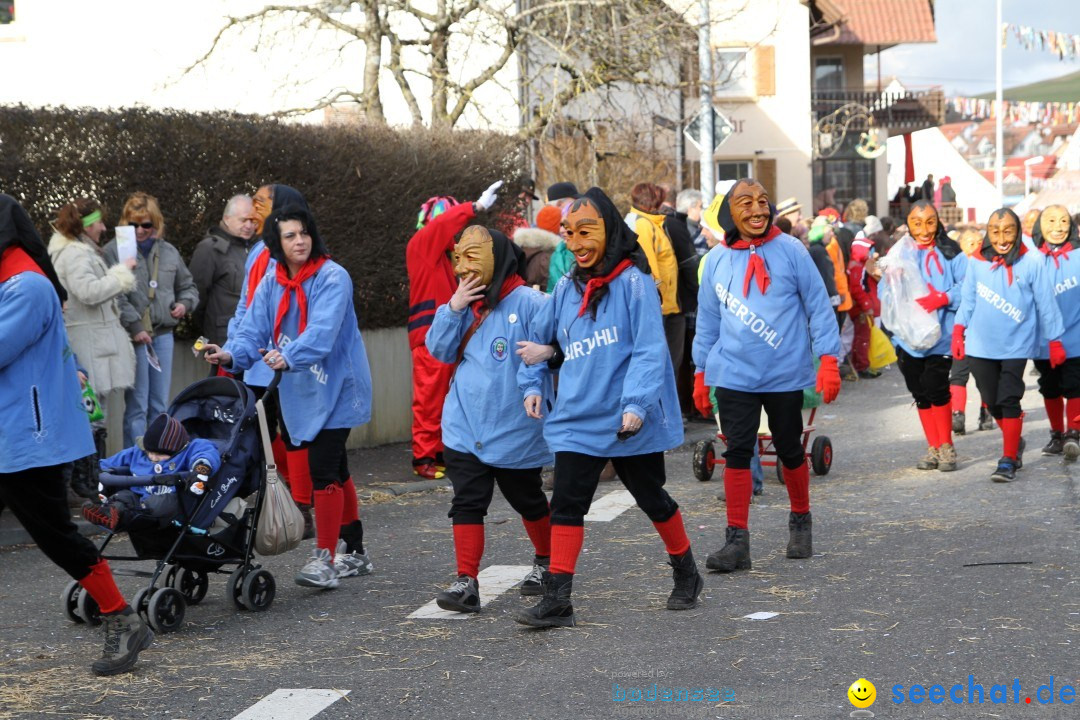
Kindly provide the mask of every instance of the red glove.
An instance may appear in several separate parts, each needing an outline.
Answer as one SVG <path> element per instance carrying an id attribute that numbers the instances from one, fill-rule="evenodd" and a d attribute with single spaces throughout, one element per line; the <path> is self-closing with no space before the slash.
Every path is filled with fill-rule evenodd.
<path id="1" fill-rule="evenodd" d="M 837 357 L 823 354 L 820 358 L 820 364 L 818 369 L 815 390 L 823 395 L 824 402 L 828 404 L 834 401 L 838 395 L 841 387 L 841 379 L 838 368 Z"/>
<path id="2" fill-rule="evenodd" d="M 694 382 L 693 397 L 694 405 L 701 415 L 707 418 L 713 418 L 712 405 L 709 392 L 709 388 L 705 385 L 704 372 L 696 372 Z"/>
<path id="3" fill-rule="evenodd" d="M 931 313 L 940 308 L 949 305 L 949 299 L 947 294 L 931 288 L 931 291 L 925 296 L 916 299 L 916 301 L 926 312 Z"/>
<path id="4" fill-rule="evenodd" d="M 1049 342 L 1049 361 L 1051 368 L 1055 368 L 1064 364 L 1067 359 L 1066 351 L 1060 340 L 1053 340 Z"/>
<path id="5" fill-rule="evenodd" d="M 954 324 L 952 335 L 951 350 L 951 354 L 955 360 L 963 360 L 965 356 L 965 343 L 964 336 L 966 328 L 958 324 Z"/>

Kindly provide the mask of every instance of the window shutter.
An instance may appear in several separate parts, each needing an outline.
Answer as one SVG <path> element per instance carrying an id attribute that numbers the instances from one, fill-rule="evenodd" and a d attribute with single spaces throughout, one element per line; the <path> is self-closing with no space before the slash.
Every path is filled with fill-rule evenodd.
<path id="1" fill-rule="evenodd" d="M 776 192 L 777 171 L 775 159 L 767 158 L 759 158 L 755 160 L 755 178 L 765 189 L 769 197 L 775 205 L 778 199 Z"/>
<path id="2" fill-rule="evenodd" d="M 754 50 L 755 86 L 757 96 L 772 96 L 776 94 L 775 85 L 775 46 L 759 45 Z"/>

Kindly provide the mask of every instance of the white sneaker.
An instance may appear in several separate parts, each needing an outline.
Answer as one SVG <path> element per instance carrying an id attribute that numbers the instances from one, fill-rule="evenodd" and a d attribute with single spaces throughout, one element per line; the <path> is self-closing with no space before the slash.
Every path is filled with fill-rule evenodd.
<path id="1" fill-rule="evenodd" d="M 366 554 L 355 552 L 347 552 L 347 547 L 344 541 L 339 539 L 336 549 L 334 567 L 339 578 L 368 575 L 373 571 L 373 566 Z"/>
<path id="2" fill-rule="evenodd" d="M 307 587 L 312 587 L 324 589 L 331 589 L 338 587 L 338 573 L 335 567 L 335 563 L 330 560 L 330 551 L 324 548 L 316 548 L 307 564 L 299 571 L 295 577 L 296 584 Z"/>

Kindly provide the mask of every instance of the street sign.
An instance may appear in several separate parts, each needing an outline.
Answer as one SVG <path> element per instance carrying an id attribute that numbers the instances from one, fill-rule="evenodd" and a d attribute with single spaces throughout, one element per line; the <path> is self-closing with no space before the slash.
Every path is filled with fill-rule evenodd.
<path id="1" fill-rule="evenodd" d="M 732 123 L 713 107 L 712 109 L 714 126 L 713 149 L 714 153 L 733 133 L 735 129 Z M 697 148 L 700 153 L 701 112 L 699 111 L 687 126 L 684 132 L 687 140 Z"/>

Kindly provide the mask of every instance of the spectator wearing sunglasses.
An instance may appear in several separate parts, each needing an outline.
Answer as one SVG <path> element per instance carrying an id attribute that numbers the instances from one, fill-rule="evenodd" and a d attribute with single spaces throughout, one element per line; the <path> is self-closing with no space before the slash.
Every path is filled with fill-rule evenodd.
<path id="1" fill-rule="evenodd" d="M 194 310 L 198 302 L 198 292 L 192 276 L 176 248 L 164 239 L 165 223 L 157 199 L 142 191 L 128 196 L 117 225 L 131 225 L 135 227 L 137 246 L 134 289 L 120 297 L 121 322 L 135 345 L 136 361 L 135 386 L 125 391 L 125 409 L 123 426 L 124 446 L 129 447 L 145 433 L 147 416 L 155 417 L 165 411 L 168 405 L 173 355 L 173 329 L 186 314 Z M 105 246 L 104 253 L 108 264 L 116 264 L 118 255 L 115 238 Z M 156 364 L 151 362 L 151 352 L 156 358 Z"/>

